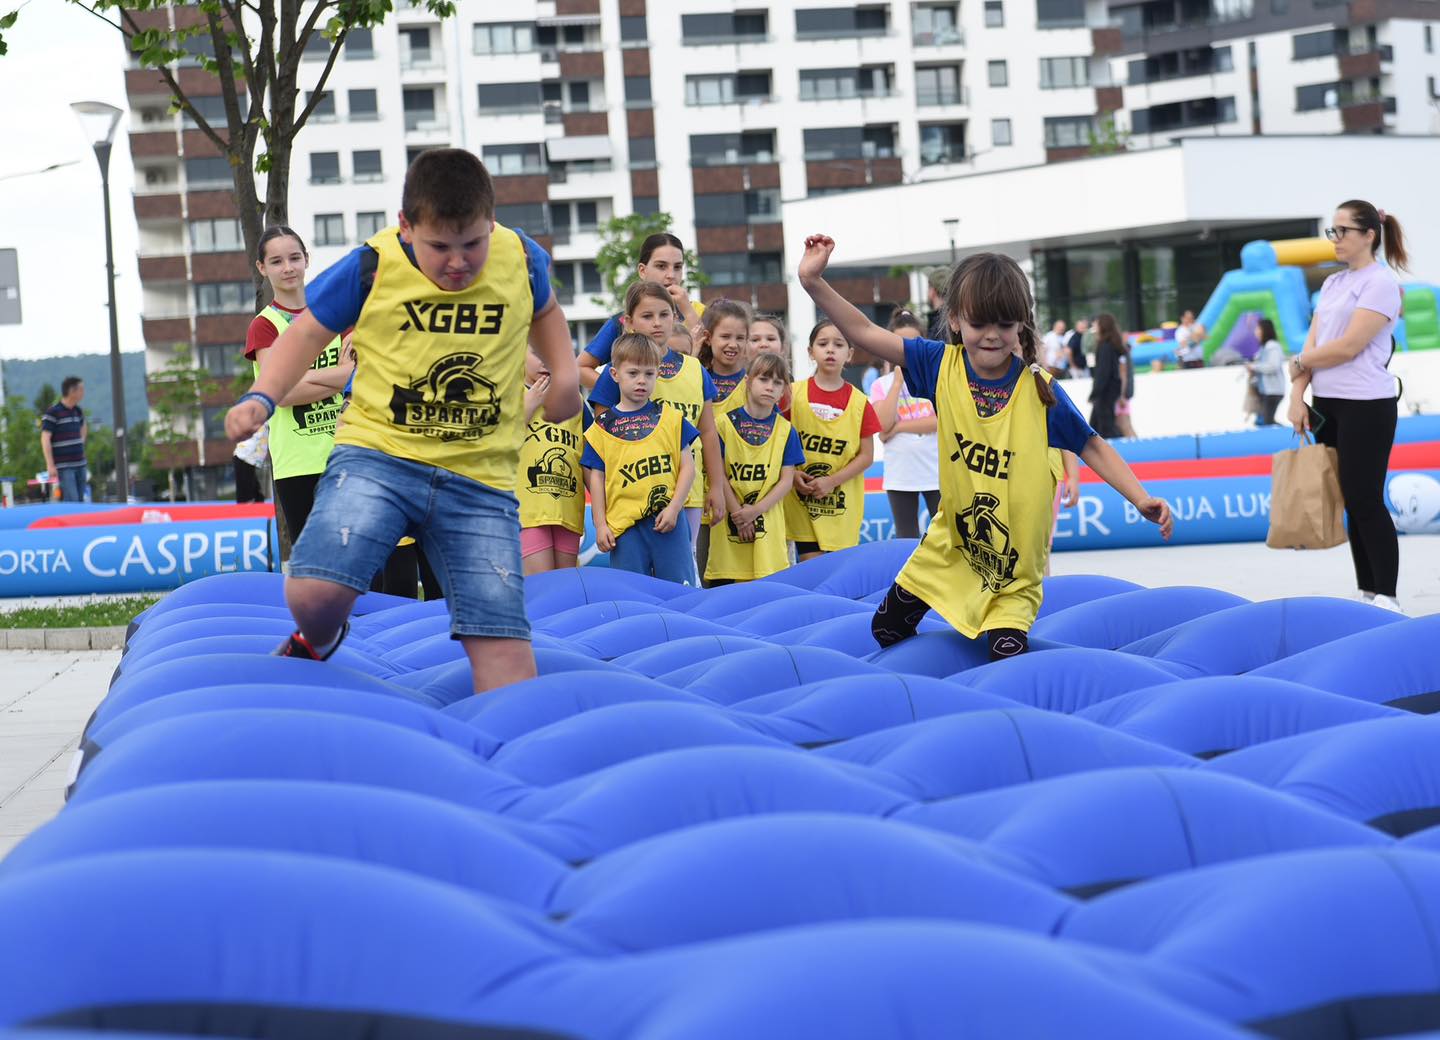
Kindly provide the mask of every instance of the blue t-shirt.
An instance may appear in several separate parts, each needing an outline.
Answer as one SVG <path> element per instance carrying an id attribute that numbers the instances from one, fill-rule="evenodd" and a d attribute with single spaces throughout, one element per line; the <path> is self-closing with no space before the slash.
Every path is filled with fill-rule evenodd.
<path id="1" fill-rule="evenodd" d="M 746 369 L 743 368 L 736 372 L 728 375 L 723 375 L 712 372 L 710 374 L 717 393 L 717 400 L 725 400 L 746 377 Z"/>
<path id="2" fill-rule="evenodd" d="M 324 328 L 337 332 L 352 328 L 356 324 L 373 281 L 378 263 L 378 254 L 372 247 L 362 244 L 319 275 L 306 289 L 306 303 L 311 313 Z M 513 229 L 520 236 L 526 254 L 535 315 L 544 311 L 552 299 L 550 270 L 552 258 L 520 229 Z M 402 242 L 406 255 L 415 263 L 413 249 Z"/>
<path id="3" fill-rule="evenodd" d="M 601 373 L 589 396 L 591 404 L 613 409 L 619 400 L 619 391 L 618 384 L 608 366 Z M 669 350 L 660 364 L 659 377 L 667 379 L 672 378 L 680 372 L 685 356 L 675 351 Z M 709 371 L 702 368 L 703 397 L 707 402 L 716 400 L 718 395 Z"/>
<path id="4" fill-rule="evenodd" d="M 738 435 L 750 445 L 757 446 L 764 444 L 769 438 L 774 428 L 778 410 L 772 410 L 771 414 L 764 419 L 755 418 L 742 406 L 731 411 L 728 416 Z M 789 432 L 782 460 L 783 466 L 799 466 L 804 464 L 805 458 L 804 450 L 797 431 L 792 426 Z M 721 443 L 722 456 L 724 452 L 724 442 L 722 438 Z"/>
<path id="5" fill-rule="evenodd" d="M 594 419 L 594 423 L 613 436 L 628 441 L 638 441 L 650 435 L 658 427 L 662 413 L 662 405 L 652 401 L 636 411 L 622 411 L 613 407 Z M 603 471 L 605 466 L 604 460 L 587 440 L 582 453 L 581 463 L 583 467 Z M 686 420 L 681 418 L 681 451 L 685 450 L 699 435 L 699 431 Z"/>
<path id="6" fill-rule="evenodd" d="M 613 345 L 623 331 L 619 315 L 608 319 L 590 343 L 583 348 L 584 352 L 596 358 L 603 364 L 609 364 Z"/>
<path id="7" fill-rule="evenodd" d="M 944 354 L 948 347 L 941 342 L 920 338 L 904 339 L 905 352 L 904 372 L 910 394 L 934 402 Z M 1057 404 L 1047 410 L 1048 446 L 1080 454 L 1095 433 L 1061 386 L 1051 381 Z M 981 392 L 992 390 L 995 397 L 1007 399 L 1026 367 L 1019 358 L 1013 358 L 1010 369 L 1003 378 L 995 380 L 985 380 L 975 374 L 966 355 L 964 359 L 968 378 Z"/>

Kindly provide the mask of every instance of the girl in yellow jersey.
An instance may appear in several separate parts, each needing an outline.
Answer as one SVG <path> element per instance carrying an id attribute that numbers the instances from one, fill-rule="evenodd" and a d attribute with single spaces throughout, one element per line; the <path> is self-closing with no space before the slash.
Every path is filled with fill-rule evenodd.
<path id="1" fill-rule="evenodd" d="M 718 527 L 712 539 L 705 575 L 708 586 L 758 579 L 784 569 L 789 564 L 783 500 L 791 490 L 796 467 L 805 461 L 798 434 L 776 408 L 790 381 L 789 363 L 777 353 L 762 353 L 753 360 L 743 384 L 746 403 L 720 415 L 717 424 L 725 460 L 729 513 L 723 538 Z"/>
<path id="2" fill-rule="evenodd" d="M 949 280 L 944 309 L 951 326 L 960 330 L 961 345 L 952 346 L 918 337 L 905 339 L 877 327 L 826 283 L 822 276 L 835 244 L 828 236 L 809 236 L 799 270 L 801 285 L 851 339 L 880 358 L 903 366 L 910 393 L 935 403 L 940 447 L 941 505 L 926 534 L 879 607 L 871 629 L 882 648 L 913 635 L 925 613 L 933 608 L 966 637 L 986 635 L 992 660 L 1012 657 L 1028 649 L 1028 632 L 1040 607 L 1058 466 L 1053 466 L 1052 447 L 1075 452 L 1169 538 L 1173 523 L 1167 503 L 1148 494 L 1119 455 L 1089 427 L 1068 397 L 1037 365 L 1033 305 L 1027 278 L 1012 258 L 992 253 L 974 254 L 957 265 Z"/>
<path id="3" fill-rule="evenodd" d="M 721 299 L 712 301 L 702 319 L 697 358 L 709 373 L 716 390 L 715 414 L 724 415 L 746 403 L 744 384 L 748 357 L 747 342 L 749 334 L 750 312 L 746 305 L 737 301 Z"/>
<path id="4" fill-rule="evenodd" d="M 800 561 L 858 544 L 864 509 L 864 473 L 874 459 L 874 437 L 882 428 L 877 415 L 863 393 L 843 379 L 842 371 L 851 359 L 851 345 L 834 321 L 823 320 L 810 331 L 809 353 L 816 366 L 815 376 L 791 386 L 792 402 L 788 417 L 799 435 L 805 454 L 804 466 L 795 473 L 794 491 L 785 501 L 786 532 L 795 543 Z"/>
<path id="5" fill-rule="evenodd" d="M 521 447 L 519 475 L 516 488 L 521 526 L 521 555 L 525 575 L 577 566 L 581 536 L 584 530 L 585 487 L 581 463 L 584 434 L 593 420 L 588 408 L 559 424 L 547 421 L 541 409 L 551 376 L 533 350 L 526 357 L 526 389 L 524 403 L 526 434 Z"/>

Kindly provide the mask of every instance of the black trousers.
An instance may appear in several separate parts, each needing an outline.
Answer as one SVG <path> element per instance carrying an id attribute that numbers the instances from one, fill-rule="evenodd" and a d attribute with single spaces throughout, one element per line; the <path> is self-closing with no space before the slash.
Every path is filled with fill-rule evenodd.
<path id="1" fill-rule="evenodd" d="M 321 474 L 317 473 L 276 479 L 274 483 L 275 501 L 283 516 L 292 547 L 298 541 L 314 503 L 315 493 Z"/>
<path id="2" fill-rule="evenodd" d="M 909 539 L 919 538 L 921 534 L 919 526 L 919 507 L 920 495 L 924 498 L 929 513 L 932 518 L 939 509 L 940 494 L 939 489 L 923 491 L 901 491 L 887 490 L 886 495 L 891 509 L 896 538 Z"/>
<path id="3" fill-rule="evenodd" d="M 1384 502 L 1384 491 L 1390 453 L 1393 446 L 1398 412 L 1396 399 L 1362 400 L 1316 397 L 1312 408 L 1324 421 L 1316 420 L 1313 425 L 1317 442 L 1336 448 L 1338 458 L 1339 480 L 1348 519 L 1348 532 L 1358 589 L 1394 598 L 1398 579 L 1398 537 L 1392 518 Z"/>
<path id="4" fill-rule="evenodd" d="M 1260 395 L 1261 407 L 1256 423 L 1261 426 L 1275 425 L 1275 417 L 1279 404 L 1283 399 L 1283 395 Z"/>
<path id="5" fill-rule="evenodd" d="M 233 458 L 233 469 L 236 488 L 235 499 L 237 504 L 262 502 L 266 499 L 262 491 L 258 469 L 238 456 Z"/>
<path id="6" fill-rule="evenodd" d="M 1119 429 L 1116 421 L 1115 410 L 1120 394 L 1118 388 L 1113 392 L 1107 392 L 1094 398 L 1089 423 L 1098 435 L 1108 440 L 1119 436 Z"/>

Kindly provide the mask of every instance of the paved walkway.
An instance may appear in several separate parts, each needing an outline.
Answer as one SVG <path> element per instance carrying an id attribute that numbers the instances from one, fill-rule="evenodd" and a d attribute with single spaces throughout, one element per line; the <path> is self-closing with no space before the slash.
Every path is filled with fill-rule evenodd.
<path id="1" fill-rule="evenodd" d="M 110 678 L 120 658 L 119 651 L 60 652 L 52 651 L 7 651 L 0 654 L 0 673 L 5 677 L 4 692 L 0 694 L 0 857 L 23 837 L 59 811 L 81 729 L 108 688 Z"/>

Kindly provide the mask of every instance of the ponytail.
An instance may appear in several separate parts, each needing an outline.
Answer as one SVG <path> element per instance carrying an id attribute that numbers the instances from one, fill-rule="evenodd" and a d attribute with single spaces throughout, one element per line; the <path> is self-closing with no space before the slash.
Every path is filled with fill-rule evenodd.
<path id="1" fill-rule="evenodd" d="M 1408 256 L 1400 223 L 1393 214 L 1388 214 L 1364 200 L 1352 199 L 1341 204 L 1339 209 L 1349 212 L 1357 225 L 1363 231 L 1373 232 L 1374 238 L 1371 245 L 1372 255 L 1377 254 L 1383 246 L 1386 262 L 1393 270 L 1408 271 Z"/>
<path id="2" fill-rule="evenodd" d="M 1027 321 L 1020 329 L 1019 336 L 1022 352 L 1022 360 L 1030 369 L 1035 381 L 1037 393 L 1041 401 L 1048 410 L 1058 402 L 1054 392 L 1038 363 L 1038 355 L 1035 328 Z"/>
<path id="3" fill-rule="evenodd" d="M 1404 243 L 1403 233 L 1399 221 L 1394 215 L 1385 214 L 1382 219 L 1383 234 L 1382 238 L 1384 251 L 1387 263 L 1396 270 L 1408 271 L 1408 256 Z"/>

